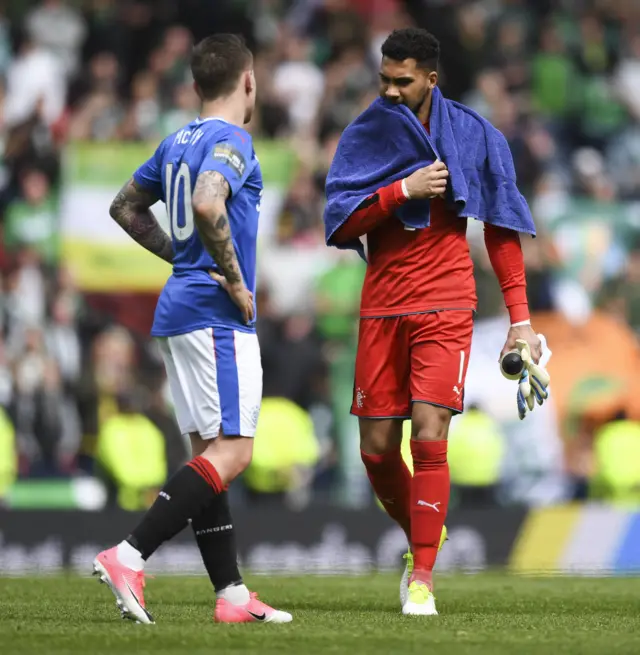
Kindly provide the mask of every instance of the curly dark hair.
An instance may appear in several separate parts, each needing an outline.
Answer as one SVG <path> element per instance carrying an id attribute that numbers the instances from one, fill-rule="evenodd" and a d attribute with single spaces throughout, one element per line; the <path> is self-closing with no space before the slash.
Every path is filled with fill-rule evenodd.
<path id="1" fill-rule="evenodd" d="M 395 61 L 403 61 L 407 59 L 415 59 L 420 67 L 432 70 L 437 69 L 440 51 L 439 41 L 427 30 L 419 28 L 406 28 L 393 31 L 384 42 L 381 48 L 382 55 Z"/>

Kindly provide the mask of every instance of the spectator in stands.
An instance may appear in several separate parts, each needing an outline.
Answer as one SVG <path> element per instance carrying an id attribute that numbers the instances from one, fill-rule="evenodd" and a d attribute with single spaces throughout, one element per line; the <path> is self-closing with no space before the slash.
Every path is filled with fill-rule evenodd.
<path id="1" fill-rule="evenodd" d="M 478 407 L 472 405 L 452 425 L 449 443 L 448 459 L 450 468 L 452 495 L 455 503 L 463 508 L 477 508 L 495 505 L 498 501 L 497 495 L 506 453 L 506 438 L 498 423 Z"/>
<path id="2" fill-rule="evenodd" d="M 24 337 L 24 331 L 25 327 L 42 326 L 46 315 L 46 283 L 38 253 L 29 248 L 23 248 L 14 254 L 16 266 L 8 274 L 5 281 L 5 291 L 4 295 L 5 307 L 8 316 L 7 335 L 10 350 L 15 354 L 16 348 L 15 344 L 21 344 Z"/>
<path id="3" fill-rule="evenodd" d="M 61 292 L 52 299 L 50 316 L 45 333 L 45 341 L 48 353 L 53 357 L 57 364 L 66 389 L 74 391 L 80 376 L 81 368 L 81 345 L 77 329 L 73 295 Z"/>
<path id="4" fill-rule="evenodd" d="M 51 126 L 61 117 L 65 105 L 66 93 L 65 72 L 54 55 L 31 39 L 23 35 L 17 56 L 10 64 L 7 73 L 7 82 L 4 115 L 5 124 L 10 128 L 29 120 L 36 112 L 47 125 Z"/>
<path id="5" fill-rule="evenodd" d="M 302 245 L 307 244 L 315 245 L 322 242 L 324 233 L 324 227 L 320 220 L 322 200 L 312 174 L 309 170 L 301 169 L 295 178 L 281 212 L 279 224 L 279 237 L 282 242 Z"/>
<path id="6" fill-rule="evenodd" d="M 279 337 L 273 346 L 274 354 L 272 364 L 273 368 L 270 389 L 265 385 L 264 395 L 290 399 L 304 409 L 308 409 L 318 398 L 319 390 L 323 388 L 322 382 L 327 373 L 322 347 L 322 341 L 316 331 L 313 318 L 304 312 L 284 318 Z"/>
<path id="7" fill-rule="evenodd" d="M 324 76 L 321 70 L 312 60 L 312 49 L 313 45 L 311 41 L 294 35 L 283 39 L 284 58 L 282 62 L 276 69 L 273 75 L 273 88 L 278 97 L 284 102 L 287 108 L 291 125 L 294 131 L 299 134 L 304 134 L 313 129 L 318 110 L 324 91 Z"/>
<path id="8" fill-rule="evenodd" d="M 79 69 L 79 55 L 86 33 L 86 25 L 81 14 L 63 0 L 42 0 L 39 6 L 32 10 L 26 18 L 26 27 L 30 37 L 36 44 L 52 53 L 57 59 L 65 75 L 69 78 Z"/>
<path id="9" fill-rule="evenodd" d="M 7 494 L 17 478 L 18 460 L 16 447 L 15 430 L 13 425 L 5 409 L 0 406 L 0 507 L 4 498 Z"/>
<path id="10" fill-rule="evenodd" d="M 193 42 L 192 36 L 188 29 L 181 25 L 176 24 L 169 27 L 164 34 L 161 48 L 166 58 L 167 63 L 167 67 L 164 75 L 160 82 L 160 89 L 166 99 L 170 99 L 170 91 L 177 86 L 192 81 L 188 63 Z"/>
<path id="11" fill-rule="evenodd" d="M 60 471 L 59 447 L 63 437 L 63 423 L 62 410 L 63 392 L 59 371 L 55 361 L 48 357 L 45 347 L 42 332 L 36 328 L 30 328 L 25 331 L 23 351 L 15 361 L 15 384 L 16 388 L 13 411 L 18 435 L 27 441 L 23 442 L 32 453 L 33 472 L 45 476 L 57 475 Z"/>
<path id="12" fill-rule="evenodd" d="M 85 361 L 76 396 L 82 436 L 81 451 L 83 467 L 91 469 L 97 440 L 102 423 L 117 412 L 117 398 L 127 390 L 134 388 L 134 364 L 135 354 L 134 341 L 126 329 L 118 327 L 110 327 L 100 333 L 90 344 L 89 358 Z"/>
<path id="13" fill-rule="evenodd" d="M 314 475 L 314 470 L 320 459 L 320 447 L 315 435 L 313 423 L 309 414 L 290 400 L 272 397 L 264 399 L 259 417 L 252 462 L 242 477 L 251 499 L 256 502 L 285 500 L 290 506 L 299 509 L 308 504 Z"/>
<path id="14" fill-rule="evenodd" d="M 629 324 L 640 338 L 640 245 L 637 241 L 629 253 L 624 269 L 620 275 L 607 281 L 601 289 L 598 297 L 599 305 L 606 311 L 616 317 L 623 323 Z"/>
<path id="15" fill-rule="evenodd" d="M 356 328 L 358 321 L 361 291 L 366 267 L 360 259 L 352 257 L 349 252 L 340 252 L 334 265 L 318 278 L 316 289 L 316 304 L 315 309 L 318 316 L 318 328 L 323 338 L 339 346 L 352 345 L 356 334 Z"/>
<path id="16" fill-rule="evenodd" d="M 167 465 L 164 438 L 159 429 L 141 412 L 142 398 L 132 389 L 126 389 L 117 395 L 115 412 L 101 424 L 98 438 L 96 452 L 97 463 L 115 492 L 117 503 L 121 508 L 131 511 L 139 511 L 150 506 L 167 477 Z"/>
<path id="17" fill-rule="evenodd" d="M 7 209 L 5 216 L 4 231 L 5 247 L 14 251 L 23 246 L 31 248 L 38 253 L 44 263 L 52 265 L 57 262 L 59 254 L 59 229 L 57 205 L 51 189 L 49 180 L 43 171 L 33 168 L 23 172 L 20 181 L 20 198 L 15 200 Z"/>
<path id="18" fill-rule="evenodd" d="M 72 109 L 77 110 L 79 101 L 89 94 L 102 92 L 109 94 L 116 94 L 120 92 L 122 81 L 122 72 L 120 64 L 115 54 L 106 50 L 102 50 L 92 55 L 87 64 L 81 73 L 70 86 L 69 100 Z"/>
<path id="19" fill-rule="evenodd" d="M 612 421 L 599 428 L 594 435 L 594 451 L 595 455 L 594 474 L 590 482 L 590 497 L 616 503 L 626 507 L 636 508 L 640 507 L 640 453 L 640 422 L 630 420 L 623 411 Z"/>
<path id="20" fill-rule="evenodd" d="M 561 33 L 559 27 L 551 21 L 544 25 L 539 34 L 539 49 L 534 56 L 532 64 L 532 100 L 536 111 L 546 119 L 553 121 L 558 128 L 563 127 L 575 108 L 575 103 L 578 90 L 576 82 L 576 69 Z"/>
<path id="21" fill-rule="evenodd" d="M 169 404 L 167 391 L 165 387 L 166 380 L 162 369 L 150 374 L 145 385 L 148 389 L 148 397 L 145 412 L 145 416 L 153 423 L 163 436 L 166 456 L 168 475 L 172 475 L 184 465 L 190 456 L 190 443 L 187 436 L 181 434 L 175 419 L 172 409 Z"/>
<path id="22" fill-rule="evenodd" d="M 6 410 L 11 406 L 13 399 L 14 383 L 14 379 L 9 360 L 8 359 L 4 339 L 0 337 L 0 407 Z"/>
<path id="23" fill-rule="evenodd" d="M 125 107 L 113 90 L 97 89 L 82 100 L 77 111 L 70 121 L 69 134 L 71 138 L 80 140 L 84 139 L 88 140 L 105 141 L 117 139 L 121 136 L 121 128 L 125 115 Z"/>
<path id="24" fill-rule="evenodd" d="M 158 80 L 151 72 L 143 71 L 136 74 L 132 82 L 131 91 L 131 101 L 121 129 L 120 136 L 127 140 L 144 140 L 148 141 L 157 140 L 160 114 L 160 106 L 158 92 Z"/>
<path id="25" fill-rule="evenodd" d="M 5 8 L 3 5 L 0 9 L 0 74 L 4 77 L 12 57 L 11 48 L 10 29 L 10 25 L 5 14 Z"/>
<path id="26" fill-rule="evenodd" d="M 176 86 L 172 93 L 172 102 L 170 106 L 160 117 L 159 132 L 162 137 L 177 131 L 193 119 L 191 118 L 197 113 L 199 100 L 191 84 L 185 83 Z"/>

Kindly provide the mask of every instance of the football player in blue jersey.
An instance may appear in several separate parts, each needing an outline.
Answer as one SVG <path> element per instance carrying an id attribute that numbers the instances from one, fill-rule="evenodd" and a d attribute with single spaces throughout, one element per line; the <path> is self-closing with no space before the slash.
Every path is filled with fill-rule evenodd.
<path id="1" fill-rule="evenodd" d="M 255 106 L 256 90 L 252 54 L 239 36 L 222 34 L 208 37 L 194 47 L 191 64 L 195 89 L 203 103 L 199 117 L 162 141 L 154 155 L 136 171 L 115 198 L 110 209 L 111 216 L 140 245 L 173 265 L 173 271 L 159 298 L 151 334 L 159 340 L 180 430 L 191 438 L 193 459 L 169 480 L 150 509 L 125 541 L 95 557 L 94 570 L 113 592 L 123 616 L 144 623 L 154 622 L 143 599 L 145 561 L 164 543 L 190 523 L 217 596 L 214 619 L 219 622 L 290 622 L 291 614 L 272 609 L 247 590 L 239 573 L 233 527 L 226 491 L 230 483 L 250 464 L 262 392 L 262 368 L 255 326 L 256 248 L 263 181 L 250 134 L 241 127 L 250 121 Z M 165 201 L 170 223 L 170 236 L 161 228 L 149 208 L 159 200 Z"/>

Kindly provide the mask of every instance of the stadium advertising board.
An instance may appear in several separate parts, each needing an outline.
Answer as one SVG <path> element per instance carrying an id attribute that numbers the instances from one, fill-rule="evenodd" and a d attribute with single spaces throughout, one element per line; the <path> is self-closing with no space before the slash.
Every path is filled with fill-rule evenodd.
<path id="1" fill-rule="evenodd" d="M 354 512 L 320 507 L 297 513 L 283 510 L 239 510 L 235 512 L 241 561 L 246 568 L 258 573 L 281 574 L 356 574 L 399 569 L 407 544 L 402 532 L 377 509 Z M 96 553 L 128 533 L 139 517 L 122 512 L 35 511 L 0 512 L 0 575 L 22 575 L 59 572 L 65 570 L 81 573 L 90 573 L 92 560 Z M 524 512 L 517 510 L 490 511 L 456 512 L 448 522 L 450 538 L 438 560 L 438 569 L 474 572 L 506 564 L 524 518 Z M 161 548 L 150 561 L 149 573 L 194 574 L 203 572 L 200 556 L 190 531 L 186 531 Z"/>

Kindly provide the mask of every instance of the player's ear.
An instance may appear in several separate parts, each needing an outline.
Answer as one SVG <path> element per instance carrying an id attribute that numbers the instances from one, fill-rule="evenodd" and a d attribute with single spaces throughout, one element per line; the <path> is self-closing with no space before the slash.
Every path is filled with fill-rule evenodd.
<path id="1" fill-rule="evenodd" d="M 429 84 L 429 88 L 433 89 L 437 84 L 438 80 L 438 72 L 434 70 L 429 73 L 428 78 Z"/>
<path id="2" fill-rule="evenodd" d="M 244 74 L 245 91 L 247 95 L 251 95 L 255 87 L 255 79 L 253 70 L 249 70 Z"/>

